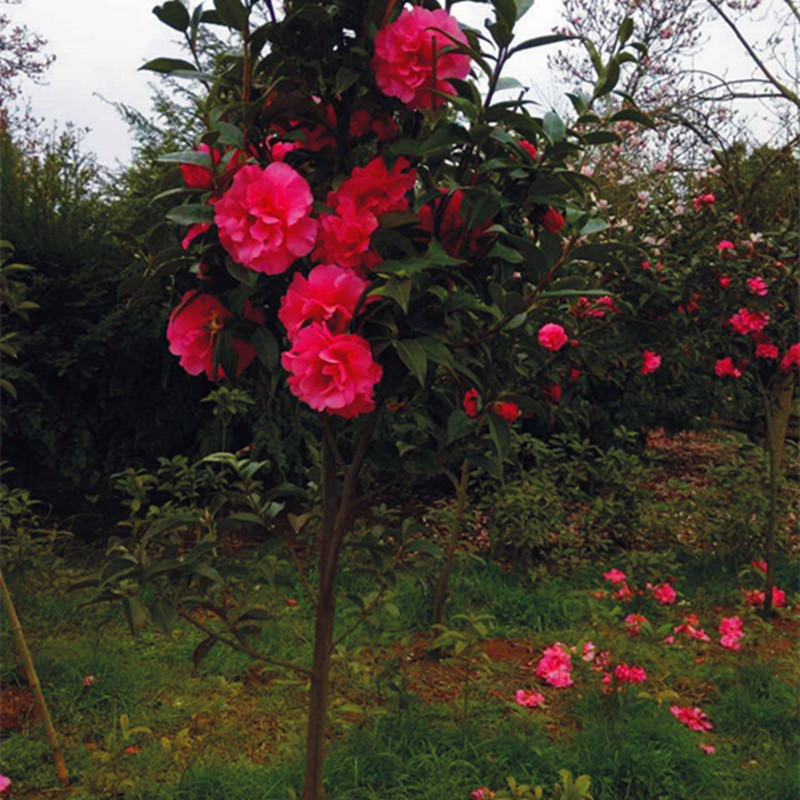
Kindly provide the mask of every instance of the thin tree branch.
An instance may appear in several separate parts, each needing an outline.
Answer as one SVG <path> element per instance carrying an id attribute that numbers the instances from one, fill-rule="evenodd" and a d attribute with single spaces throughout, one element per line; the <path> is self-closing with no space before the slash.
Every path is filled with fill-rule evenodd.
<path id="1" fill-rule="evenodd" d="M 314 678 L 314 671 L 303 666 L 264 655 L 234 639 L 230 639 L 217 633 L 191 617 L 188 612 L 180 611 L 178 615 L 209 637 L 233 649 L 241 652 L 256 660 L 284 668 L 308 678 Z"/>

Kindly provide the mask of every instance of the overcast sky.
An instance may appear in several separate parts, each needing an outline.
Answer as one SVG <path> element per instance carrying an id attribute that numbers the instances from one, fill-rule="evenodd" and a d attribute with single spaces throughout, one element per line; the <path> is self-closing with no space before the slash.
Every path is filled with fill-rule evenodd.
<path id="1" fill-rule="evenodd" d="M 56 55 L 56 61 L 46 76 L 46 85 L 39 86 L 26 82 L 24 88 L 32 103 L 34 113 L 52 122 L 65 123 L 69 121 L 91 129 L 85 140 L 86 149 L 96 152 L 101 163 L 111 166 L 129 161 L 132 140 L 115 110 L 100 98 L 120 102 L 146 112 L 150 107 L 149 81 L 158 80 L 152 73 L 136 71 L 146 60 L 159 56 L 182 56 L 175 41 L 178 34 L 165 26 L 151 13 L 155 0 L 22 0 L 20 5 L 2 5 L 14 24 L 24 24 L 48 40 L 48 51 Z M 719 74 L 727 69 L 736 77 L 750 75 L 750 68 L 741 46 L 720 22 L 708 26 L 709 41 L 694 58 L 694 67 L 710 69 Z M 521 54 L 511 64 L 510 74 L 535 89 L 531 96 L 549 106 L 555 101 L 557 91 L 548 75 L 544 52 L 536 49 L 531 56 Z M 518 25 L 517 39 L 547 34 L 559 23 L 561 0 L 536 0 L 534 6 Z M 488 14 L 487 6 L 470 9 L 460 4 L 454 10 L 461 20 L 477 27 Z M 759 24 L 748 26 L 748 35 L 764 40 L 776 22 L 767 13 Z M 213 0 L 206 0 L 205 7 L 213 8 Z"/>

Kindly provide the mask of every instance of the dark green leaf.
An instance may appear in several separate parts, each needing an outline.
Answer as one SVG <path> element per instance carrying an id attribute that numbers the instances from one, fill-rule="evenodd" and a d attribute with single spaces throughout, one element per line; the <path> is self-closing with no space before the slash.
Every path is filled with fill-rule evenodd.
<path id="1" fill-rule="evenodd" d="M 246 29 L 248 22 L 248 12 L 246 7 L 238 0 L 214 0 L 215 8 L 219 17 L 227 26 L 240 32 Z"/>
<path id="2" fill-rule="evenodd" d="M 620 25 L 618 36 L 620 44 L 626 43 L 630 38 L 634 30 L 634 20 L 630 17 L 626 17 Z"/>
<path id="3" fill-rule="evenodd" d="M 497 14 L 498 21 L 502 22 L 510 32 L 513 28 L 517 18 L 517 9 L 515 0 L 491 0 Z"/>
<path id="4" fill-rule="evenodd" d="M 417 379 L 422 386 L 424 387 L 427 370 L 427 356 L 423 347 L 417 340 L 412 339 L 396 340 L 395 345 L 399 356 L 408 369 Z"/>
<path id="5" fill-rule="evenodd" d="M 618 83 L 620 75 L 620 68 L 618 62 L 612 58 L 597 84 L 594 91 L 594 96 L 599 98 L 611 92 Z"/>
<path id="6" fill-rule="evenodd" d="M 495 445 L 498 455 L 501 460 L 505 459 L 508 453 L 510 445 L 510 434 L 509 427 L 506 421 L 494 414 L 490 413 L 487 416 L 491 438 Z"/>
<path id="7" fill-rule="evenodd" d="M 449 445 L 454 441 L 470 433 L 474 430 L 474 424 L 462 409 L 455 409 L 450 415 L 448 419 L 447 430 L 447 439 L 446 443 Z"/>
<path id="8" fill-rule="evenodd" d="M 337 71 L 334 90 L 337 95 L 339 95 L 356 83 L 360 76 L 360 73 L 347 67 L 342 67 Z"/>
<path id="9" fill-rule="evenodd" d="M 272 370 L 276 368 L 279 358 L 279 348 L 277 340 L 271 331 L 265 327 L 259 327 L 252 337 L 252 343 L 261 362 L 267 369 Z"/>
<path id="10" fill-rule="evenodd" d="M 139 71 L 146 70 L 168 74 L 178 70 L 184 70 L 193 71 L 196 69 L 195 65 L 181 59 L 177 59 L 160 57 L 147 62 L 139 68 Z"/>
<path id="11" fill-rule="evenodd" d="M 633 121 L 650 128 L 655 128 L 656 126 L 653 119 L 639 110 L 630 108 L 632 109 L 624 109 L 616 113 L 610 118 L 609 122 L 626 121 Z"/>
<path id="12" fill-rule="evenodd" d="M 509 50 L 509 57 L 521 51 L 560 42 L 582 38 L 578 36 L 558 34 L 553 34 L 533 38 L 525 41 L 514 47 Z"/>
<path id="13" fill-rule="evenodd" d="M 543 121 L 544 130 L 549 139 L 553 142 L 557 142 L 563 139 L 566 133 L 566 126 L 564 122 L 557 113 L 552 111 L 545 114 Z"/>
<path id="14" fill-rule="evenodd" d="M 175 223 L 181 225 L 191 225 L 197 223 L 206 223 L 213 222 L 214 216 L 214 208 L 205 204 L 183 204 L 172 209 L 166 214 L 166 218 Z"/>
<path id="15" fill-rule="evenodd" d="M 152 13 L 156 15 L 163 23 L 176 30 L 183 32 L 188 28 L 190 21 L 189 13 L 183 4 L 175 0 L 171 0 L 153 8 Z"/>
<path id="16" fill-rule="evenodd" d="M 373 290 L 370 294 L 390 298 L 396 301 L 406 315 L 407 314 L 412 290 L 413 286 L 413 282 L 411 278 L 402 279 L 398 278 L 390 278 L 382 285 Z"/>
<path id="17" fill-rule="evenodd" d="M 584 134 L 582 138 L 586 144 L 597 145 L 615 143 L 620 141 L 619 136 L 610 131 L 595 131 Z"/>

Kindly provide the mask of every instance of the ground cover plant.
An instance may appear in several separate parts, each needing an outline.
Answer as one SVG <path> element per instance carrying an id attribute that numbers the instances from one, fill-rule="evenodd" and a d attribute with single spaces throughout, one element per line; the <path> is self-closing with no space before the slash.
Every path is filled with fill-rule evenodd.
<path id="1" fill-rule="evenodd" d="M 696 513 L 742 491 L 720 468 L 739 453 L 751 482 L 761 471 L 763 455 L 740 437 L 722 433 L 673 435 L 653 433 L 635 489 L 644 523 L 625 549 L 577 547 L 518 566 L 492 557 L 483 514 L 471 515 L 460 540 L 447 626 L 433 627 L 431 605 L 437 579 L 436 559 L 420 552 L 362 624 L 334 650 L 327 792 L 337 798 L 467 797 L 480 789 L 509 792 L 507 779 L 554 793 L 562 770 L 591 777 L 591 797 L 680 798 L 794 797 L 798 778 L 796 693 L 797 595 L 793 563 L 798 543 L 791 524 L 780 528 L 776 583 L 783 594 L 775 617 L 762 619 L 751 595 L 763 584 L 758 540 L 720 547 L 717 537 L 734 535 L 713 516 Z M 90 798 L 287 798 L 302 785 L 304 681 L 247 655 L 217 645 L 198 657 L 205 636 L 189 625 L 167 634 L 150 627 L 133 636 L 119 606 L 95 605 L 79 611 L 88 590 L 68 591 L 84 569 L 68 558 L 45 579 L 30 570 L 15 579 L 35 583 L 37 591 L 24 594 L 20 609 L 75 786 L 63 795 Z M 7 660 L 3 673 L 3 773 L 13 779 L 14 797 L 59 796 L 50 753 L 20 672 Z M 288 558 L 278 558 L 255 592 L 270 621 L 255 639 L 275 659 L 295 660 L 313 646 L 313 609 Z M 354 557 L 341 577 L 345 596 L 358 596 L 369 573 L 363 557 Z M 428 541 L 445 541 L 442 511 L 433 506 L 419 516 Z M 258 537 L 226 534 L 229 549 L 257 561 Z M 356 602 L 339 606 L 337 626 L 344 630 L 361 617 Z M 4 648 L 10 635 L 4 618 Z"/>

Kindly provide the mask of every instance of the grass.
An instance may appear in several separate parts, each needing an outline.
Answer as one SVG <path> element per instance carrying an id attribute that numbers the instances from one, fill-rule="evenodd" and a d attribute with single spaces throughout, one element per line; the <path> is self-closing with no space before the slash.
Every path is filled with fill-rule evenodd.
<path id="1" fill-rule="evenodd" d="M 798 797 L 797 666 L 792 656 L 798 628 L 791 611 L 768 623 L 746 606 L 740 588 L 760 585 L 746 553 L 689 544 L 678 530 L 670 542 L 617 552 L 604 561 L 585 555 L 514 571 L 485 557 L 461 557 L 451 577 L 450 623 L 469 647 L 451 662 L 432 658 L 431 604 L 437 565 L 424 560 L 401 572 L 386 598 L 394 609 L 375 612 L 337 649 L 334 664 L 334 702 L 326 777 L 330 800 L 465 800 L 477 786 L 503 787 L 507 776 L 546 787 L 556 782 L 560 768 L 591 776 L 594 800 L 780 800 Z M 187 627 L 166 634 L 147 627 L 134 639 L 117 607 L 81 605 L 89 595 L 65 592 L 58 578 L 51 583 L 18 582 L 12 587 L 76 788 L 58 795 L 48 749 L 39 726 L 24 714 L 0 744 L 0 770 L 14 780 L 15 798 L 68 797 L 78 800 L 289 800 L 300 795 L 307 690 L 301 680 L 218 645 L 196 663 L 192 660 L 203 634 Z M 284 563 L 253 597 L 273 615 L 256 642 L 262 651 L 286 660 L 307 661 L 312 635 L 312 609 L 292 571 Z M 557 640 L 576 647 L 589 638 L 613 660 L 645 667 L 649 680 L 619 693 L 601 692 L 600 675 L 574 654 L 572 687 L 557 690 L 536 680 L 533 671 L 543 649 Z M 337 631 L 357 621 L 360 609 L 352 597 L 375 588 L 371 578 L 353 558 L 342 577 Z M 601 575 L 612 566 L 626 571 L 631 588 L 644 590 L 626 603 L 592 594 L 608 588 Z M 668 712 L 672 704 L 700 706 L 715 724 L 709 734 L 688 730 Z M 726 651 L 717 643 L 720 618 L 741 615 L 747 635 L 739 652 Z M 663 640 L 690 612 L 698 615 L 712 642 L 680 638 L 670 647 Z M 777 583 L 795 600 L 794 564 L 787 548 L 776 566 Z M 644 586 L 672 579 L 679 595 L 675 606 L 658 605 Z M 512 702 L 516 688 L 536 688 L 547 696 L 544 709 L 522 709 Z M 4 690 L 18 693 L 23 682 L 11 659 L 5 659 L 0 672 Z M 635 611 L 651 621 L 637 637 L 629 636 L 622 619 Z M 0 647 L 11 652 L 6 619 L 0 617 Z M 472 627 L 478 617 L 489 621 L 483 637 Z M 700 750 L 701 741 L 717 747 L 713 756 Z M 673 500 L 671 514 L 679 520 L 679 499 Z M 641 497 L 647 519 L 648 494 Z"/>

